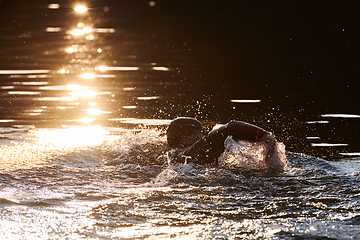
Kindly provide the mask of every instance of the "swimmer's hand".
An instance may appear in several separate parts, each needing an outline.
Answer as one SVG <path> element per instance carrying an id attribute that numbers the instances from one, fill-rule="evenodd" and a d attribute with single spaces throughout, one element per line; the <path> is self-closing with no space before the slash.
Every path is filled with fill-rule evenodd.
<path id="1" fill-rule="evenodd" d="M 279 160 L 277 150 L 277 141 L 274 136 L 270 133 L 268 133 L 264 135 L 260 141 L 261 142 L 265 145 L 266 149 L 265 155 L 266 153 L 265 160 L 266 164 L 267 164 L 269 169 L 274 169 L 272 170 L 278 169 L 282 169 L 284 166 L 284 164 Z"/>

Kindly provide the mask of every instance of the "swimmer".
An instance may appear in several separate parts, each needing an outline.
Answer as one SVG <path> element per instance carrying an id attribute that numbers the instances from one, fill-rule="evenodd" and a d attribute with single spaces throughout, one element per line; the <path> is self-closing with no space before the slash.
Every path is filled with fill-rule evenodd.
<path id="1" fill-rule="evenodd" d="M 184 163 L 193 162 L 199 164 L 209 164 L 217 166 L 219 156 L 225 151 L 224 142 L 228 136 L 232 136 L 235 141 L 244 140 L 251 142 L 266 142 L 268 146 L 267 155 L 265 161 L 269 168 L 273 168 L 270 156 L 275 149 L 276 141 L 271 133 L 257 126 L 240 121 L 231 121 L 226 124 L 207 133 L 206 128 L 197 119 L 186 117 L 182 117 L 174 120 L 170 123 L 166 133 L 168 145 L 174 149 L 172 156 L 177 162 Z"/>

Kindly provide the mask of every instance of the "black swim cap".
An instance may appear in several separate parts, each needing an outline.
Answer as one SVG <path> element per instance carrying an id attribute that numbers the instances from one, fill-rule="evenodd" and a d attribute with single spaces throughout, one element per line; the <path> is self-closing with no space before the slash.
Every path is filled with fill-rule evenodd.
<path id="1" fill-rule="evenodd" d="M 167 137 L 168 145 L 171 147 L 180 147 L 180 143 L 182 139 L 186 136 L 193 134 L 196 130 L 202 129 L 205 131 L 206 129 L 202 124 L 201 122 L 193 118 L 185 117 L 181 117 L 183 118 L 178 118 L 174 120 L 170 123 L 168 128 L 167 131 Z"/>

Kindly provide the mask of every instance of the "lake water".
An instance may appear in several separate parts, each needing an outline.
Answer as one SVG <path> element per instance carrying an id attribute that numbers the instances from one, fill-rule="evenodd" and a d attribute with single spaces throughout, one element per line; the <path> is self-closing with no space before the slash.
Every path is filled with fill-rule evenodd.
<path id="1" fill-rule="evenodd" d="M 358 135 L 360 122 L 358 70 L 359 66 L 357 24 L 359 8 L 353 3 L 323 5 L 296 1 L 271 3 L 264 1 L 228 1 L 217 3 L 182 1 L 83 1 L 88 10 L 82 13 L 72 1 L 50 1 L 0 0 L 0 232 L 4 239 L 338 239 L 360 239 L 360 143 Z M 179 116 L 196 117 L 209 128 L 235 119 L 252 123 L 272 132 L 286 147 L 287 168 L 277 172 L 242 169 L 213 168 L 190 164 L 167 164 L 168 160 L 165 132 L 168 122 Z"/>

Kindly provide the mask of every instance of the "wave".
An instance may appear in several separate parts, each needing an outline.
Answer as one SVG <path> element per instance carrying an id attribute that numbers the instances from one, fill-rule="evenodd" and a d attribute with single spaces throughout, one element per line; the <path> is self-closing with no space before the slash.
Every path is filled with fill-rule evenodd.
<path id="1" fill-rule="evenodd" d="M 225 140 L 225 152 L 220 156 L 218 168 L 194 164 L 182 164 L 171 161 L 163 129 L 138 129 L 129 131 L 122 130 L 114 141 L 104 141 L 101 145 L 61 149 L 61 148 L 47 148 L 42 144 L 25 142 L 9 147 L 3 147 L 1 151 L 11 155 L 10 151 L 25 152 L 30 149 L 30 153 L 12 163 L 11 167 L 2 171 L 0 177 L 7 173 L 13 176 L 10 181 L 23 186 L 27 184 L 43 185 L 50 181 L 58 182 L 62 185 L 70 184 L 83 186 L 98 178 L 100 182 L 110 180 L 123 187 L 136 185 L 157 186 L 178 186 L 182 185 L 197 186 L 228 186 L 254 190 L 262 188 L 263 190 L 272 194 L 277 192 L 277 178 L 285 174 L 295 174 L 299 172 L 311 174 L 323 172 L 324 177 L 327 173 L 336 174 L 343 174 L 336 165 L 328 161 L 307 155 L 287 152 L 283 143 L 273 142 L 250 143 L 243 141 L 236 142 L 230 137 Z M 270 148 L 272 152 L 269 169 L 268 149 Z M 269 180 L 262 176 L 275 175 L 277 177 Z M 2 181 L 7 186 L 9 181 Z M 33 179 L 31 183 L 27 179 Z M 10 164 L 9 160 L 5 161 Z"/>

